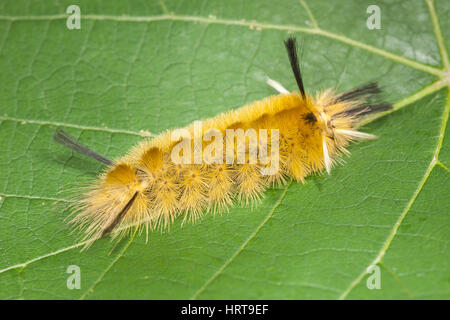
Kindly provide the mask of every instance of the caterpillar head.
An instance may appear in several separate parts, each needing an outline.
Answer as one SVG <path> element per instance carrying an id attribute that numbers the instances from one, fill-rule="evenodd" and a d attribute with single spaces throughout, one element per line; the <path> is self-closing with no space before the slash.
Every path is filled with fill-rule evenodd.
<path id="1" fill-rule="evenodd" d="M 336 153 L 336 151 L 347 153 L 346 147 L 350 141 L 357 140 L 365 140 L 376 139 L 375 135 L 362 132 L 357 130 L 362 118 L 369 114 L 381 112 L 392 109 L 391 105 L 387 103 L 376 103 L 372 101 L 378 100 L 378 95 L 381 91 L 376 82 L 374 82 L 363 85 L 357 88 L 337 95 L 330 90 L 325 91 L 317 96 L 313 104 L 314 113 L 307 115 L 311 121 L 316 121 L 320 129 L 323 138 L 322 145 L 325 169 L 329 172 L 332 164 L 330 153 Z"/>

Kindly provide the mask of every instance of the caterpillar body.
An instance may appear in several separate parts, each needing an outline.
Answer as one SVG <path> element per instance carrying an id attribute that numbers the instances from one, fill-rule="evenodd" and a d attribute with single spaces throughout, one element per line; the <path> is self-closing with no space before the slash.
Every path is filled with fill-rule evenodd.
<path id="1" fill-rule="evenodd" d="M 144 140 L 136 146 L 125 156 L 114 161 L 109 160 L 83 145 L 59 129 L 53 138 L 61 144 L 105 163 L 108 167 L 75 203 L 77 215 L 70 221 L 83 231 L 87 245 L 108 234 L 119 238 L 134 228 L 149 230 L 160 227 L 166 227 L 178 217 L 193 221 L 206 212 L 223 212 L 236 203 L 254 205 L 263 197 L 264 191 L 274 184 L 282 185 L 291 179 L 303 182 L 308 175 L 325 170 L 329 173 L 332 166 L 341 159 L 341 154 L 348 154 L 346 147 L 352 140 L 371 139 L 376 137 L 357 130 L 362 117 L 370 113 L 386 111 L 392 108 L 391 104 L 373 102 L 380 90 L 376 83 L 370 83 L 340 94 L 330 88 L 313 96 L 305 93 L 297 56 L 295 38 L 284 41 L 299 91 L 289 92 L 272 79 L 267 82 L 281 93 L 247 105 L 181 129 L 168 130 L 150 140 Z"/>

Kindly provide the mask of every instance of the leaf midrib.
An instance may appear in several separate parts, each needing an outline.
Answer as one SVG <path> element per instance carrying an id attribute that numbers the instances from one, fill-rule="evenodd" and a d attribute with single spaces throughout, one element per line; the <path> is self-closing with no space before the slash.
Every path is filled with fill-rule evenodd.
<path id="1" fill-rule="evenodd" d="M 277 30 L 283 31 L 300 32 L 315 35 L 319 35 L 360 48 L 383 57 L 390 60 L 404 64 L 412 68 L 432 74 L 441 77 L 445 77 L 445 72 L 438 68 L 430 66 L 396 54 L 352 39 L 345 36 L 318 28 L 309 28 L 292 25 L 282 25 L 253 21 L 248 21 L 224 19 L 196 16 L 189 16 L 172 14 L 168 15 L 150 16 L 125 16 L 99 15 L 85 14 L 82 19 L 97 21 L 135 22 L 181 21 L 185 22 L 213 24 L 231 25 L 235 26 Z M 47 21 L 67 19 L 67 15 L 63 14 L 55 15 L 25 16 L 0 16 L 0 21 L 3 20 L 12 22 L 21 21 Z"/>
<path id="2" fill-rule="evenodd" d="M 440 127 L 439 134 L 437 141 L 436 147 L 431 160 L 424 174 L 417 187 L 414 191 L 404 210 L 402 212 L 394 225 L 385 242 L 375 258 L 358 276 L 339 297 L 341 300 L 346 298 L 349 294 L 361 281 L 367 273 L 366 271 L 370 266 L 379 264 L 382 260 L 390 246 L 400 227 L 413 205 L 431 174 L 436 165 L 438 165 L 438 157 L 441 150 L 448 119 L 450 107 L 450 91 L 447 96 L 446 103 L 442 117 L 442 123 Z"/>

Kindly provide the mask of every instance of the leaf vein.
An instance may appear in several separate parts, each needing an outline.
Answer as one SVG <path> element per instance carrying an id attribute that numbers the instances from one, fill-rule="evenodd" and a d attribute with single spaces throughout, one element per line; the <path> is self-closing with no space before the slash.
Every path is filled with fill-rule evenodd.
<path id="1" fill-rule="evenodd" d="M 340 300 L 345 299 L 354 288 L 359 284 L 366 274 L 367 268 L 373 265 L 379 264 L 382 260 L 390 246 L 400 227 L 400 226 L 409 212 L 429 177 L 432 171 L 437 164 L 440 151 L 442 147 L 450 111 L 450 90 L 448 90 L 446 102 L 442 117 L 442 121 L 435 151 L 425 173 L 416 189 L 411 197 L 404 210 L 400 215 L 393 227 L 385 242 L 375 258 L 357 277 L 354 281 L 351 282 L 349 286 L 339 297 Z"/>
<path id="2" fill-rule="evenodd" d="M 432 22 L 434 31 L 438 44 L 443 64 L 446 70 L 450 70 L 449 64 L 449 60 L 447 51 L 445 46 L 443 37 L 440 26 L 439 27 L 439 22 L 434 6 L 434 0 L 425 0 L 426 3 L 428 7 Z"/>
<path id="3" fill-rule="evenodd" d="M 194 294 L 190 299 L 193 300 L 195 299 L 205 291 L 207 287 L 211 285 L 223 272 L 236 258 L 246 247 L 255 237 L 258 233 L 272 217 L 275 211 L 280 205 L 287 194 L 288 190 L 292 183 L 292 179 L 286 187 L 278 200 L 275 204 L 272 209 L 267 215 L 263 221 L 259 224 L 255 230 L 243 243 L 228 260 L 226 260 L 224 264 L 203 284 Z"/>
<path id="4" fill-rule="evenodd" d="M 282 25 L 252 21 L 234 20 L 195 16 L 188 16 L 171 14 L 167 15 L 151 16 L 118 16 L 85 14 L 82 18 L 86 20 L 103 21 L 149 22 L 162 21 L 172 21 L 197 22 L 215 24 L 231 25 L 249 27 L 259 29 L 268 29 L 289 31 L 320 35 L 326 37 L 360 48 L 383 57 L 419 70 L 433 74 L 443 78 L 446 74 L 443 70 L 420 63 L 404 57 L 352 39 L 347 37 L 317 28 L 308 28 L 292 25 Z M 64 19 L 68 17 L 64 14 L 58 14 L 56 15 L 24 16 L 0 16 L 0 20 L 9 21 L 42 21 Z"/>
<path id="5" fill-rule="evenodd" d="M 137 227 L 133 235 L 125 247 L 116 257 L 108 266 L 103 273 L 101 273 L 99 277 L 97 279 L 87 291 L 81 296 L 79 300 L 83 300 L 87 298 L 90 294 L 92 294 L 96 286 L 103 280 L 106 275 L 123 256 L 128 249 L 132 243 L 137 233 L 138 230 Z"/>
<path id="6" fill-rule="evenodd" d="M 82 130 L 86 130 L 106 132 L 113 133 L 119 133 L 131 135 L 135 135 L 148 138 L 149 134 L 144 132 L 138 132 L 129 130 L 104 128 L 101 127 L 87 126 L 55 121 L 51 121 L 37 120 L 17 118 L 5 116 L 0 116 L 0 121 L 8 121 L 19 122 L 22 124 L 36 124 L 46 126 L 66 127 L 78 129 Z"/>

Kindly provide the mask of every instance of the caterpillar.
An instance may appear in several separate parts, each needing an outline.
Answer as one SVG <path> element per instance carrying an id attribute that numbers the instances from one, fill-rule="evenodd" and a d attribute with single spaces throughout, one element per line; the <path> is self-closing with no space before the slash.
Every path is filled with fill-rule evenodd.
<path id="1" fill-rule="evenodd" d="M 147 237 L 149 230 L 168 227 L 177 217 L 183 216 L 183 223 L 188 220 L 193 222 L 204 213 L 222 213 L 235 204 L 256 206 L 264 195 L 265 190 L 275 185 L 282 185 L 292 180 L 304 183 L 307 176 L 324 170 L 329 173 L 334 164 L 342 161 L 342 155 L 349 154 L 346 148 L 353 140 L 375 139 L 374 135 L 357 131 L 362 118 L 369 114 L 391 110 L 391 104 L 377 101 L 381 90 L 375 81 L 342 93 L 329 89 L 319 92 L 314 97 L 305 92 L 297 54 L 296 40 L 292 37 L 284 41 L 293 73 L 299 90 L 291 93 L 275 80 L 268 79 L 267 83 L 280 93 L 202 121 L 197 121 L 184 128 L 168 130 L 151 139 L 144 139 L 126 155 L 113 161 L 95 152 L 60 129 L 55 132 L 54 140 L 60 144 L 104 163 L 107 167 L 93 184 L 87 187 L 74 204 L 74 216 L 69 222 L 82 232 L 82 238 L 88 246 L 98 239 L 107 235 L 119 239 L 131 231 L 146 230 Z"/>

